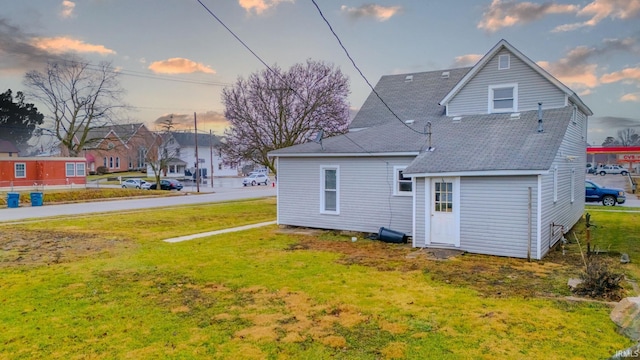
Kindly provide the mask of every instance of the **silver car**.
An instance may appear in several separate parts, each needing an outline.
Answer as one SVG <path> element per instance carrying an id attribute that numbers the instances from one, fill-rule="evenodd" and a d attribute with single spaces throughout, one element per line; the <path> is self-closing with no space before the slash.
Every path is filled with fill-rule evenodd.
<path id="1" fill-rule="evenodd" d="M 269 181 L 269 179 L 267 175 L 262 173 L 253 173 L 243 179 L 243 186 L 247 186 L 249 185 L 253 186 L 262 184 L 267 185 L 268 185 Z"/>
<path id="2" fill-rule="evenodd" d="M 122 189 L 123 188 L 130 188 L 141 189 L 146 182 L 144 180 L 140 179 L 127 179 L 121 182 Z"/>

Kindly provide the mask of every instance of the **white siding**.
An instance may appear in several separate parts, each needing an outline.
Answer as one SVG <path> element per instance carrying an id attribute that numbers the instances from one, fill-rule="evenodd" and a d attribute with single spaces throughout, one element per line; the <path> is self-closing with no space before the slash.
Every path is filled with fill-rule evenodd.
<path id="1" fill-rule="evenodd" d="M 419 178 L 414 182 L 415 190 L 415 224 L 413 240 L 413 247 L 424 247 L 426 242 L 426 223 L 425 225 L 428 204 L 426 203 L 425 184 L 425 178 Z"/>
<path id="2" fill-rule="evenodd" d="M 583 215 L 585 201 L 584 188 L 586 161 L 586 144 L 583 130 L 586 126 L 586 116 L 577 110 L 576 122 L 570 124 L 566 134 L 552 166 L 550 173 L 542 176 L 542 198 L 541 255 L 544 256 L 549 250 L 549 246 L 555 244 L 562 236 L 562 232 L 568 232 Z M 557 188 L 558 199 L 554 203 L 554 171 L 557 171 Z M 571 181 L 573 177 L 574 201 L 571 201 Z M 561 225 L 562 228 L 558 226 L 553 230 L 552 224 Z"/>
<path id="3" fill-rule="evenodd" d="M 511 55 L 510 69 L 498 70 L 498 63 L 499 55 L 509 54 L 509 50 L 503 49 L 482 68 L 458 93 L 448 104 L 448 116 L 488 113 L 489 86 L 510 83 L 518 83 L 518 111 L 536 110 L 538 102 L 542 102 L 544 108 L 554 108 L 566 106 L 566 97 L 563 92 L 516 57 Z"/>
<path id="4" fill-rule="evenodd" d="M 377 233 L 380 227 L 385 227 L 411 235 L 412 230 L 412 196 L 394 196 L 394 166 L 407 166 L 414 157 L 380 158 L 290 158 L 284 157 L 278 159 L 278 224 L 316 228 L 359 231 Z M 340 215 L 320 214 L 320 174 L 321 166 L 339 166 Z"/>
<path id="5" fill-rule="evenodd" d="M 219 169 L 219 165 L 222 163 L 222 159 L 217 154 L 217 150 L 213 149 L 213 176 L 215 177 L 238 176 L 238 172 L 237 168 L 229 168 L 223 164 L 222 169 Z M 195 154 L 195 147 L 182 147 L 180 150 L 180 156 L 177 156 L 187 163 L 186 168 L 189 169 L 195 169 L 195 163 L 196 159 Z M 207 147 L 198 146 L 198 156 L 200 159 L 204 159 L 204 163 L 199 163 L 199 168 L 206 168 L 209 177 L 211 174 L 211 149 Z"/>
<path id="6" fill-rule="evenodd" d="M 529 239 L 529 188 L 532 188 L 531 237 L 531 250 L 532 258 L 537 257 L 536 250 L 536 220 L 537 208 L 536 203 L 538 186 L 536 176 L 503 177 L 461 177 L 460 230 L 461 241 L 460 248 L 469 252 L 514 257 L 526 258 Z"/>

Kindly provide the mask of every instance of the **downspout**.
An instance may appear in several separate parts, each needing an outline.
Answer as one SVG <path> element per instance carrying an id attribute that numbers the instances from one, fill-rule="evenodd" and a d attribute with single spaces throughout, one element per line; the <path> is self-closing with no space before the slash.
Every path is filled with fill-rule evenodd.
<path id="1" fill-rule="evenodd" d="M 532 188 L 528 186 L 528 242 L 527 255 L 527 259 L 530 263 L 531 259 L 531 253 L 532 233 L 532 228 L 531 230 L 532 224 Z"/>

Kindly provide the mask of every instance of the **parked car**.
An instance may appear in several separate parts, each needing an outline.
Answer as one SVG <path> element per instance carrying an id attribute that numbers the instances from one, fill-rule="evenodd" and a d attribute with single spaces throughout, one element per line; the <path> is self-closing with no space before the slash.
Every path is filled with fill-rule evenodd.
<path id="1" fill-rule="evenodd" d="M 171 179 L 162 179 L 164 180 L 160 180 L 160 189 L 163 190 L 175 190 L 180 191 L 183 187 L 183 186 L 179 181 Z M 154 190 L 158 188 L 156 182 L 149 187 L 150 190 Z"/>
<path id="2" fill-rule="evenodd" d="M 151 185 L 155 184 L 150 182 L 146 182 L 142 184 L 140 188 L 145 190 L 149 190 Z"/>
<path id="3" fill-rule="evenodd" d="M 122 189 L 123 188 L 132 188 L 141 189 L 142 185 L 146 183 L 147 182 L 141 179 L 127 179 L 121 182 Z"/>
<path id="4" fill-rule="evenodd" d="M 243 179 L 243 186 L 247 186 L 249 185 L 253 186 L 262 184 L 267 185 L 268 185 L 269 181 L 269 179 L 267 175 L 263 173 L 253 173 Z"/>
<path id="5" fill-rule="evenodd" d="M 592 181 L 587 180 L 585 183 L 586 188 L 585 197 L 585 202 L 601 202 L 605 206 L 615 206 L 617 202 L 617 204 L 623 204 L 626 200 L 625 192 L 621 189 L 610 188 L 606 188 L 599 185 Z"/>
<path id="6" fill-rule="evenodd" d="M 618 165 L 603 165 L 597 169 L 597 173 L 603 176 L 609 174 L 620 174 L 624 176 L 628 175 L 628 171 L 623 167 Z"/>

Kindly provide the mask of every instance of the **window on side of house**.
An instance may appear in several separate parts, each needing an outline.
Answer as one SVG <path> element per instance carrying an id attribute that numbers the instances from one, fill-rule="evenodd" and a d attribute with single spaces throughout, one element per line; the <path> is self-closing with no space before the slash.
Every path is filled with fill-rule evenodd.
<path id="1" fill-rule="evenodd" d="M 324 214 L 339 214 L 339 166 L 321 166 L 321 191 L 320 212 Z"/>
<path id="2" fill-rule="evenodd" d="M 394 195 L 413 195 L 413 185 L 412 178 L 404 176 L 403 172 L 406 167 L 402 167 L 396 166 L 398 167 L 394 167 Z"/>
<path id="3" fill-rule="evenodd" d="M 572 204 L 575 200 L 575 169 L 571 169 L 571 177 L 570 179 L 571 183 L 570 187 L 571 191 L 571 202 Z"/>
<path id="4" fill-rule="evenodd" d="M 109 168 L 113 168 L 113 163 L 114 165 L 113 161 L 114 159 L 113 157 L 109 157 Z"/>
<path id="5" fill-rule="evenodd" d="M 76 176 L 78 176 L 82 177 L 86 176 L 86 167 L 85 163 L 76 163 Z"/>
<path id="6" fill-rule="evenodd" d="M 65 163 L 66 175 L 66 177 L 73 177 L 76 175 L 75 168 L 75 163 Z"/>
<path id="7" fill-rule="evenodd" d="M 120 158 L 118 157 L 116 157 L 116 163 L 115 168 L 119 169 L 120 167 Z"/>
<path id="8" fill-rule="evenodd" d="M 107 167 L 107 157 L 104 157 L 103 160 L 103 166 L 106 167 Z"/>
<path id="9" fill-rule="evenodd" d="M 553 172 L 553 201 L 554 203 L 558 201 L 558 170 L 557 166 L 555 166 Z"/>
<path id="10" fill-rule="evenodd" d="M 26 178 L 26 163 L 15 163 L 14 166 L 14 174 L 15 178 Z"/>
<path id="11" fill-rule="evenodd" d="M 493 85 L 489 86 L 489 113 L 513 112 L 517 112 L 518 92 L 517 84 L 504 84 L 502 85 Z"/>
<path id="12" fill-rule="evenodd" d="M 499 55 L 498 68 L 500 70 L 505 70 L 510 68 L 510 55 L 508 54 L 502 54 L 504 55 Z"/>

